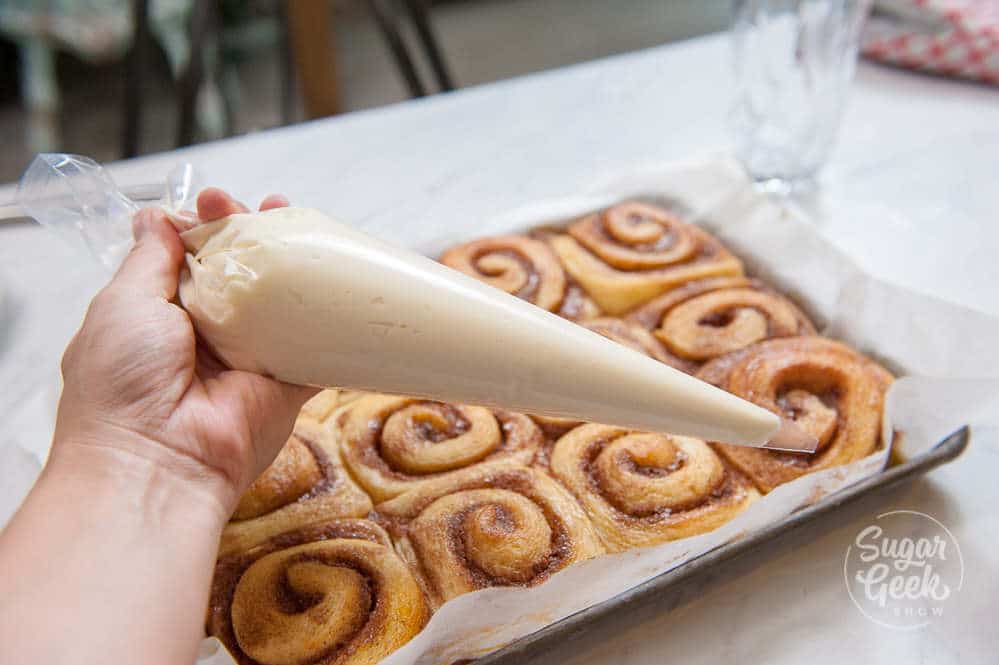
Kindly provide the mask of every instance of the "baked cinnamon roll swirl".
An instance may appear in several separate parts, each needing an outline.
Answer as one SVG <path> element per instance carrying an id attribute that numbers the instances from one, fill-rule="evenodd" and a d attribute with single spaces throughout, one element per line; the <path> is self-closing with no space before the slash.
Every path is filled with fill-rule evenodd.
<path id="1" fill-rule="evenodd" d="M 666 292 L 632 312 L 627 320 L 650 332 L 665 347 L 671 365 L 691 372 L 708 360 L 770 338 L 815 334 L 815 328 L 806 315 L 787 298 L 757 280 L 740 277 L 719 277 L 691 282 Z"/>
<path id="2" fill-rule="evenodd" d="M 688 437 L 636 432 L 598 424 L 587 424 L 572 430 L 556 443 L 550 462 L 551 473 L 576 496 L 590 517 L 609 551 L 616 552 L 691 536 L 718 528 L 746 508 L 759 494 L 747 478 L 727 463 L 704 441 Z"/>
<path id="3" fill-rule="evenodd" d="M 792 420 L 818 438 L 819 446 L 816 453 L 809 455 L 717 444 L 718 451 L 750 477 L 763 493 L 810 472 L 848 463 L 863 458 L 877 449 L 881 443 L 881 428 L 885 394 L 893 379 L 887 370 L 841 343 L 820 337 L 806 336 L 765 341 L 709 362 L 698 373 L 698 377 Z"/>
<path id="4" fill-rule="evenodd" d="M 417 574 L 434 608 L 463 593 L 494 586 L 532 586 L 540 583 L 570 564 L 602 553 L 603 549 L 590 521 L 571 495 L 541 471 L 516 465 L 486 464 L 438 479 L 376 506 L 376 514 L 389 528 L 400 552 Z"/>
<path id="5" fill-rule="evenodd" d="M 386 500 L 434 479 L 483 462 L 503 462 L 529 464 L 543 439 L 537 425 L 525 415 L 473 406 L 454 405 L 397 396 L 371 395 L 357 400 L 335 416 L 345 463 L 363 488 L 377 501 Z"/>
<path id="6" fill-rule="evenodd" d="M 292 434 L 274 461 L 242 496 L 229 524 L 224 528 L 220 546 L 221 555 L 240 548 L 245 549 L 278 529 L 290 529 L 332 517 L 362 517 L 371 510 L 372 501 L 356 484 L 343 466 L 333 430 L 328 425 L 303 414 L 298 419 Z M 325 406 L 317 403 L 310 407 L 316 412 Z"/>
<path id="7" fill-rule="evenodd" d="M 506 235 L 475 240 L 452 248 L 442 254 L 440 262 L 538 306 L 571 319 L 583 319 L 596 314 L 596 309 L 579 287 L 567 277 L 555 254 L 543 240 L 519 235 Z"/>
<path id="8" fill-rule="evenodd" d="M 709 234 L 695 226 L 684 223 L 663 209 L 642 203 L 630 202 L 616 205 L 596 214 L 590 215 L 570 225 L 566 235 L 558 235 L 551 238 L 552 245 L 568 273 L 579 282 L 600 308 L 612 315 L 619 315 L 673 287 L 688 281 L 714 276 L 742 274 L 742 263 Z"/>
<path id="9" fill-rule="evenodd" d="M 385 531 L 373 522 L 360 519 L 330 520 L 298 529 L 276 533 L 246 550 L 233 551 L 218 560 L 213 581 L 208 620 L 208 633 L 219 638 L 240 665 L 289 665 L 374 664 L 411 639 L 425 625 L 430 613 L 427 602 L 410 570 L 396 554 Z"/>

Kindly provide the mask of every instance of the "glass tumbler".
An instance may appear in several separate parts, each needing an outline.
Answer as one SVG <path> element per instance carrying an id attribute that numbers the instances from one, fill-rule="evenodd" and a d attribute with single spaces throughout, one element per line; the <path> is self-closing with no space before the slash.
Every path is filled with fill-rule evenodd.
<path id="1" fill-rule="evenodd" d="M 786 194 L 810 185 L 832 148 L 856 64 L 861 26 L 870 8 L 871 0 L 736 0 L 731 31 L 732 51 L 736 79 L 735 97 L 730 116 L 737 156 L 751 176 L 766 190 Z"/>

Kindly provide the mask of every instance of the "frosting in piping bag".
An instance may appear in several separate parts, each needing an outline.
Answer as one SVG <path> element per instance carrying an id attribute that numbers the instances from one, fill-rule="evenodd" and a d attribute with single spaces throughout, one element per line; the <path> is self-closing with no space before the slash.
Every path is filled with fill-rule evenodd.
<path id="1" fill-rule="evenodd" d="M 667 432 L 746 445 L 763 445 L 778 427 L 778 418 L 770 412 L 418 254 L 384 243 L 307 208 L 282 208 L 256 213 L 236 214 L 182 233 L 188 254 L 179 297 L 201 336 L 229 367 L 262 373 L 290 383 L 369 390 L 586 420 L 642 430 Z"/>

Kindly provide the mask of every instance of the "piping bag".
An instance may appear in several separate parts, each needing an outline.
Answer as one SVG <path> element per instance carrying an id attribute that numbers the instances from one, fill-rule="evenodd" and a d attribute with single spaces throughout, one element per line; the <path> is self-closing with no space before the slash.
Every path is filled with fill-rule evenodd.
<path id="1" fill-rule="evenodd" d="M 170 174 L 162 204 L 181 231 L 187 254 L 178 296 L 201 337 L 228 367 L 265 374 L 290 383 L 383 392 L 610 424 L 639 430 L 664 432 L 741 445 L 801 451 L 814 451 L 816 440 L 788 420 L 414 252 L 382 242 L 311 209 L 293 207 L 235 215 L 190 228 L 190 218 L 178 214 L 196 190 L 192 169 L 183 166 Z M 28 215 L 81 245 L 106 266 L 113 269 L 130 245 L 130 218 L 138 208 L 94 161 L 73 155 L 39 155 L 26 172 L 19 189 L 19 203 Z"/>

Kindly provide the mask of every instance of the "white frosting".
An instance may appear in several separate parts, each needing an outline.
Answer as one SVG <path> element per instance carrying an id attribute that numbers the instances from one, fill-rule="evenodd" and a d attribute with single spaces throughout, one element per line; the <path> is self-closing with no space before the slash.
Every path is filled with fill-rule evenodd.
<path id="1" fill-rule="evenodd" d="M 773 414 L 554 315 L 417 254 L 380 242 L 309 209 L 281 208 L 264 212 L 234 215 L 184 232 L 188 268 L 181 280 L 180 298 L 201 336 L 230 367 L 257 372 L 292 383 L 388 392 L 599 422 L 643 430 L 661 431 L 758 446 L 777 430 L 779 420 Z"/>

